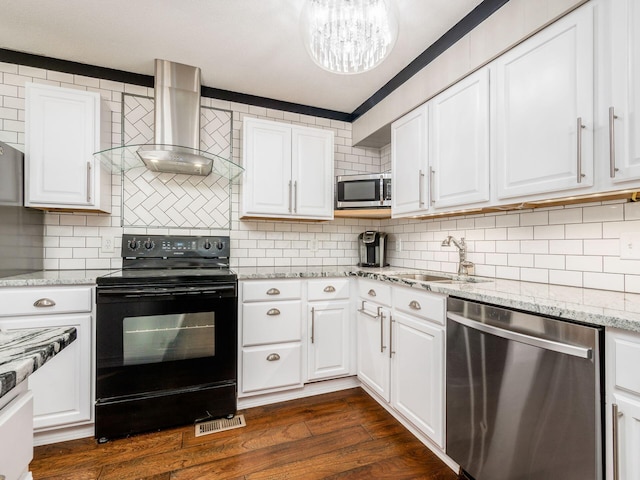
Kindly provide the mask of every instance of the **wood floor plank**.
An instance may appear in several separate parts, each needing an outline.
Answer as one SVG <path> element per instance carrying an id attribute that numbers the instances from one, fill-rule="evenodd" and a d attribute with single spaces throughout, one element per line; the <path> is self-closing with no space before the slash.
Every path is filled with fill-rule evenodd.
<path id="1" fill-rule="evenodd" d="M 193 468 L 181 470 L 172 475 L 172 480 L 196 480 L 206 478 L 226 478 L 244 475 L 247 479 L 249 474 L 255 473 L 265 470 L 280 470 L 282 466 L 300 459 L 306 459 L 318 454 L 332 452 L 350 446 L 356 446 L 367 441 L 371 438 L 362 427 L 352 427 L 340 431 L 308 438 L 289 444 L 282 444 L 272 447 L 228 458 L 222 458 L 215 462 Z"/>
<path id="2" fill-rule="evenodd" d="M 236 432 L 232 435 L 218 436 L 214 434 L 207 436 L 209 441 L 173 451 L 155 455 L 148 455 L 108 465 L 103 468 L 100 480 L 117 480 L 125 478 L 134 478 L 144 473 L 149 474 L 158 474 L 175 471 L 207 463 L 280 444 L 296 442 L 311 436 L 309 430 L 303 422 L 271 428 L 266 428 L 257 432 L 247 431 L 243 429 L 238 429 L 221 433 Z"/>
<path id="3" fill-rule="evenodd" d="M 113 441 L 99 445 L 92 439 L 77 440 L 36 448 L 31 468 L 36 480 L 209 480 L 348 479 L 408 479 L 456 480 L 457 476 L 435 455 L 410 434 L 395 418 L 360 388 L 358 388 L 245 410 L 246 427 L 195 438 L 193 425 Z"/>

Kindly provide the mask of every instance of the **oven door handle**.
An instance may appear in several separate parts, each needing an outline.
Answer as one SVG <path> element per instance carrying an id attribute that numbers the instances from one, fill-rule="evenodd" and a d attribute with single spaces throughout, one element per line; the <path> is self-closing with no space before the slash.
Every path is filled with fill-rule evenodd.
<path id="1" fill-rule="evenodd" d="M 235 285 L 224 285 L 226 286 L 204 287 L 198 287 L 197 289 L 175 288 L 167 288 L 160 290 L 141 288 L 128 288 L 124 287 L 104 289 L 98 291 L 98 296 L 121 297 L 131 298 L 144 297 L 146 298 L 151 297 L 184 296 L 191 295 L 223 293 L 235 293 Z"/>

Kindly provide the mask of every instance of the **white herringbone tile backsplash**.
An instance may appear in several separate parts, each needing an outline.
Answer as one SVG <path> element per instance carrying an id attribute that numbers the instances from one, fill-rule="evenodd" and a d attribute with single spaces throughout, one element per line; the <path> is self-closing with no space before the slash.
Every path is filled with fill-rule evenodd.
<path id="1" fill-rule="evenodd" d="M 445 235 L 464 236 L 469 244 L 469 257 L 476 265 L 476 273 L 485 276 L 640 293 L 640 260 L 620 260 L 620 238 L 623 233 L 640 233 L 640 203 L 612 202 L 431 220 L 371 220 L 343 219 L 319 223 L 259 220 L 244 221 L 238 218 L 239 188 L 234 185 L 231 197 L 231 231 L 211 229 L 212 233 L 230 233 L 235 266 L 291 266 L 352 265 L 357 262 L 357 235 L 366 228 L 389 231 L 391 239 L 389 254 L 392 265 L 455 272 L 458 253 L 452 248 L 441 247 Z M 124 128 L 121 113 L 123 93 L 152 98 L 153 90 L 137 86 L 4 63 L 0 63 L 0 140 L 24 150 L 24 82 L 33 81 L 99 92 L 112 111 L 112 145 L 122 145 L 122 130 L 127 130 L 131 143 L 147 143 L 153 136 L 151 109 L 141 101 L 125 105 Z M 225 144 L 218 154 L 232 157 L 235 163 L 242 164 L 241 135 L 243 117 L 249 116 L 330 129 L 335 132 L 335 175 L 382 171 L 390 168 L 390 148 L 370 149 L 351 147 L 351 125 L 347 123 L 207 98 L 202 98 L 202 146 L 211 152 Z M 124 230 L 121 226 L 121 177 L 114 174 L 113 215 L 49 213 L 45 216 L 45 269 L 117 268 L 121 265 L 119 248 L 113 253 L 101 252 L 101 237 L 112 236 L 118 245 Z M 164 192 L 158 197 L 159 210 L 152 204 L 142 206 L 135 224 L 152 220 L 166 228 L 126 227 L 132 233 L 206 234 L 207 230 L 192 228 L 197 224 L 209 225 L 229 218 L 229 212 L 213 210 L 203 205 L 195 192 L 204 187 L 188 184 L 182 179 L 174 178 L 161 185 L 151 185 L 152 180 L 145 178 L 146 186 L 138 192 L 130 191 L 125 179 L 125 195 L 137 200 L 131 203 L 131 214 L 156 191 Z M 230 112 L 228 119 L 210 118 L 208 108 Z M 179 214 L 187 218 L 184 223 L 164 224 Z M 217 136 L 227 129 L 225 122 L 229 123 L 230 138 Z M 317 252 L 309 249 L 312 239 L 318 244 Z M 175 206 L 176 212 L 166 213 Z"/>

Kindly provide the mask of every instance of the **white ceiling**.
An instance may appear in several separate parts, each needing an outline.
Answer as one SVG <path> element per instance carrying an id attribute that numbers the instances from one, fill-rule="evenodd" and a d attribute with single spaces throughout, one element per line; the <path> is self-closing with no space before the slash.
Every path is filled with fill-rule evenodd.
<path id="1" fill-rule="evenodd" d="M 480 0 L 392 0 L 398 12 L 399 36 L 394 49 L 388 58 L 374 70 L 359 75 L 340 75 L 327 72 L 316 66 L 308 56 L 302 43 L 299 22 L 304 0 L 76 0 L 54 1 L 36 0 L 5 0 L 0 3 L 0 47 L 13 50 L 153 76 L 154 59 L 159 58 L 197 66 L 202 69 L 202 84 L 206 86 L 348 113 L 352 112 L 482 1 Z"/>

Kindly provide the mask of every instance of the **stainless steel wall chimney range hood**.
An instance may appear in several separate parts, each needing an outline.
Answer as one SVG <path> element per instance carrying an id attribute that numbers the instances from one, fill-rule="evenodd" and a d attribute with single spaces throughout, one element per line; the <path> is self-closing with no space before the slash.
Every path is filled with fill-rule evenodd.
<path id="1" fill-rule="evenodd" d="M 154 140 L 155 144 L 141 146 L 136 152 L 149 170 L 161 172 L 208 176 L 212 169 L 212 160 L 198 154 L 200 139 L 200 68 L 163 60 L 155 59 L 155 79 L 154 94 L 155 104 L 154 119 L 155 123 Z"/>
<path id="2" fill-rule="evenodd" d="M 170 173 L 206 176 L 213 172 L 217 175 L 232 180 L 239 177 L 244 169 L 227 158 L 199 149 L 200 141 L 200 111 L 201 85 L 199 68 L 164 60 L 155 59 L 154 114 L 154 144 L 123 145 L 94 153 L 94 157 L 114 173 L 120 173 L 143 166 L 152 171 Z"/>

